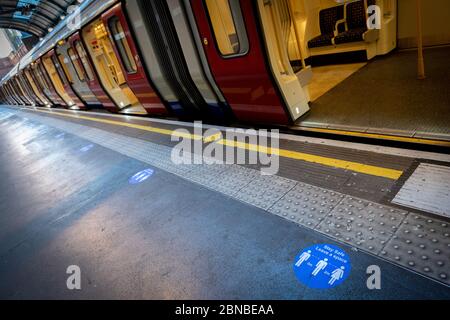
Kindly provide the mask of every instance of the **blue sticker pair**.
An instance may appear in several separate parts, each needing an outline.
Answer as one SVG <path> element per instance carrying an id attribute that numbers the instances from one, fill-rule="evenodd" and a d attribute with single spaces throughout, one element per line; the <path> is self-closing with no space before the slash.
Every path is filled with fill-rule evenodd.
<path id="1" fill-rule="evenodd" d="M 310 288 L 321 289 L 326 289 L 336 287 L 346 280 L 350 273 L 351 269 L 350 259 L 349 258 L 345 251 L 336 246 L 328 244 L 317 244 L 302 251 L 296 258 L 294 264 L 294 271 L 299 281 Z"/>

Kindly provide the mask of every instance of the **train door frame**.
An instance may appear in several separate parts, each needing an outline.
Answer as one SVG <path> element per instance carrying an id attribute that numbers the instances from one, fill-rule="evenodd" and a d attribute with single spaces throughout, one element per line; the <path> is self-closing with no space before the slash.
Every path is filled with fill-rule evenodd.
<path id="1" fill-rule="evenodd" d="M 30 87 L 33 91 L 34 95 L 39 99 L 43 106 L 48 106 L 50 103 L 45 96 L 43 96 L 41 92 L 42 90 L 40 91 L 36 82 L 35 81 L 35 80 L 31 75 L 29 68 L 31 66 L 28 66 L 22 70 L 24 76 L 28 81 Z"/>
<path id="2" fill-rule="evenodd" d="M 16 75 L 12 77 L 12 83 L 15 87 L 19 94 L 19 97 L 26 103 L 24 104 L 30 106 L 34 105 L 33 101 L 27 96 L 25 91 L 22 86 L 17 77 L 17 75 Z"/>
<path id="3" fill-rule="evenodd" d="M 8 83 L 6 82 L 2 85 L 2 89 L 6 99 L 9 104 L 14 105 L 18 105 L 18 103 L 14 97 L 10 92 L 9 90 Z"/>
<path id="4" fill-rule="evenodd" d="M 9 100 L 8 98 L 7 100 L 7 95 L 4 94 L 4 90 L 2 85 L 0 88 L 0 103 L 2 104 L 6 104 L 11 105 L 10 101 Z"/>
<path id="5" fill-rule="evenodd" d="M 17 105 L 19 104 L 15 97 L 14 96 L 10 91 L 8 82 L 6 81 L 2 86 L 2 88 L 6 98 L 7 98 L 8 103 L 13 105 Z"/>
<path id="6" fill-rule="evenodd" d="M 225 98 L 232 109 L 237 119 L 244 122 L 253 122 L 286 125 L 292 124 L 293 120 L 289 115 L 289 111 L 285 104 L 282 96 L 273 80 L 270 69 L 267 64 L 265 46 L 260 37 L 258 25 L 259 21 L 251 1 L 230 0 L 230 16 L 235 29 L 234 39 L 238 41 L 237 45 L 238 51 L 224 54 L 217 41 L 215 32 L 206 0 L 185 0 L 186 5 L 191 6 L 202 43 L 202 47 L 204 51 L 216 82 Z M 230 49 L 234 50 L 230 40 Z"/>
<path id="7" fill-rule="evenodd" d="M 113 49 L 116 55 L 126 81 L 131 89 L 147 112 L 152 115 L 167 115 L 168 111 L 162 100 L 148 78 L 140 56 L 128 22 L 122 4 L 120 2 L 101 15 L 101 19 L 107 31 Z M 115 18 L 122 31 L 120 32 L 113 32 L 110 22 Z M 124 55 L 129 59 L 129 69 L 124 62 Z M 122 45 L 122 51 L 118 45 L 119 40 Z"/>
<path id="8" fill-rule="evenodd" d="M 57 51 L 57 46 L 50 51 L 51 55 L 51 59 L 53 63 L 56 68 L 58 74 L 63 81 L 62 81 L 64 88 L 67 93 L 75 103 L 78 109 L 87 109 L 87 104 L 73 87 L 73 75 L 69 71 L 65 62 L 65 56 L 61 54 Z M 71 109 L 76 109 L 75 107 Z"/>
<path id="9" fill-rule="evenodd" d="M 15 90 L 12 83 L 12 79 L 9 79 L 6 83 L 7 88 L 9 93 L 10 93 L 12 98 L 15 100 L 17 105 L 26 105 L 26 103 L 20 98 L 18 94 Z"/>
<path id="10" fill-rule="evenodd" d="M 260 35 L 265 45 L 266 57 L 267 62 L 270 67 L 272 77 L 280 92 L 293 120 L 296 121 L 310 110 L 309 103 L 309 92 L 302 87 L 301 78 L 312 77 L 312 72 L 310 68 L 304 68 L 296 74 L 291 63 L 289 56 L 289 38 L 281 39 L 282 28 L 281 19 L 282 12 L 284 12 L 284 17 L 291 21 L 290 29 L 294 28 L 292 17 L 290 0 L 284 0 L 285 7 L 282 8 L 283 1 L 271 1 L 257 0 L 255 4 L 255 10 L 260 22 L 259 29 L 261 30 Z M 269 7 L 270 11 L 270 15 L 264 10 Z M 286 46 L 282 45 L 284 39 Z M 289 33 L 286 37 L 290 37 Z"/>
<path id="11" fill-rule="evenodd" d="M 73 92 L 86 107 L 98 107 L 100 103 L 94 94 L 90 89 L 85 80 L 86 74 L 84 73 L 84 69 L 77 70 L 69 50 L 75 51 L 66 40 L 60 40 L 54 50 L 60 64 L 65 74 L 68 81 Z M 79 73 L 80 70 L 82 74 Z"/>
<path id="12" fill-rule="evenodd" d="M 42 81 L 45 82 L 47 88 L 51 95 L 55 105 L 59 105 L 64 107 L 68 107 L 67 103 L 65 101 L 58 91 L 57 91 L 55 86 L 49 75 L 44 63 L 41 58 L 34 62 L 36 66 L 35 70 L 38 76 L 38 79 L 42 77 Z"/>
<path id="13" fill-rule="evenodd" d="M 43 80 L 40 80 L 36 73 L 37 73 L 35 67 L 34 63 L 32 63 L 24 69 L 28 70 L 30 76 L 33 80 L 34 84 L 35 84 L 38 91 L 45 99 L 47 102 L 46 106 L 47 105 L 48 107 L 52 107 L 55 103 L 52 98 L 52 97 L 47 94 L 47 90 L 45 87 L 46 83 L 43 82 Z"/>
<path id="14" fill-rule="evenodd" d="M 115 53 L 106 27 L 100 17 L 95 19 L 81 29 L 80 34 L 86 49 L 89 55 L 93 65 L 98 75 L 100 83 L 116 106 L 119 113 L 130 114 L 147 115 L 148 111 L 144 108 L 127 83 L 123 74 L 118 58 Z"/>
<path id="15" fill-rule="evenodd" d="M 64 79 L 61 78 L 62 76 L 58 70 L 54 62 L 54 54 L 52 49 L 41 58 L 42 63 L 45 70 L 55 89 L 58 94 L 63 100 L 69 109 L 79 108 L 75 101 L 73 100 L 71 95 L 69 95 L 65 88 L 66 88 L 67 84 L 64 84 Z M 49 70 L 50 66 L 53 70 Z"/>
<path id="16" fill-rule="evenodd" d="M 38 106 L 42 105 L 41 101 L 37 98 L 32 90 L 31 90 L 29 85 L 23 75 L 23 71 L 21 70 L 20 69 L 16 75 L 17 80 L 20 84 L 24 92 L 29 100 L 31 100 L 32 104 L 32 105 L 36 105 Z"/>
<path id="17" fill-rule="evenodd" d="M 111 97 L 101 81 L 100 81 L 98 72 L 94 65 L 90 55 L 87 50 L 86 46 L 79 32 L 77 32 L 70 36 L 67 40 L 74 51 L 76 55 L 77 60 L 84 72 L 86 76 L 86 82 L 90 89 L 105 109 L 111 112 L 117 113 L 119 109 L 113 101 Z M 84 51 L 80 53 L 79 48 L 80 48 Z M 78 43 L 80 47 L 76 47 Z M 81 58 L 85 58 L 84 60 Z"/>

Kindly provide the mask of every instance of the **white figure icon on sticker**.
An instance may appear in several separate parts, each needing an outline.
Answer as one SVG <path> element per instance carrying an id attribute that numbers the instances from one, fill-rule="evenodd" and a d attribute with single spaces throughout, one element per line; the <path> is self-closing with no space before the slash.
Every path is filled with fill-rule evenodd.
<path id="1" fill-rule="evenodd" d="M 308 251 L 301 254 L 298 261 L 297 261 L 295 265 L 296 267 L 300 267 L 301 266 L 303 262 L 307 261 L 311 256 L 311 250 L 308 250 Z"/>
<path id="2" fill-rule="evenodd" d="M 326 258 L 324 259 L 319 261 L 316 265 L 316 267 L 312 273 L 313 276 L 317 276 L 319 272 L 325 269 L 328 264 L 328 259 Z"/>
<path id="3" fill-rule="evenodd" d="M 330 281 L 328 282 L 331 286 L 332 285 L 337 281 L 343 278 L 344 274 L 345 267 L 343 266 L 340 267 L 342 268 L 335 269 L 332 273 Z"/>

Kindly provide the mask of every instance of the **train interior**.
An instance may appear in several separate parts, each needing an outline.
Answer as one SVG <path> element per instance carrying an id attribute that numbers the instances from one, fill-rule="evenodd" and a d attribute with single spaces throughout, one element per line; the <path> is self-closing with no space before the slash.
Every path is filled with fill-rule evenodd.
<path id="1" fill-rule="evenodd" d="M 82 34 L 88 50 L 93 58 L 92 60 L 97 70 L 100 80 L 108 94 L 120 110 L 125 113 L 142 114 L 147 114 L 147 113 L 127 83 L 119 62 L 114 51 L 113 47 L 104 24 L 100 18 L 83 29 Z"/>
<path id="2" fill-rule="evenodd" d="M 448 56 L 450 52 L 450 31 L 443 21 L 448 21 L 450 9 L 448 1 L 424 2 L 422 11 L 424 51 L 427 79 L 417 80 L 417 54 L 416 25 L 417 21 L 415 5 L 406 0 L 366 0 L 348 1 L 326 0 L 291 0 L 291 27 L 289 33 L 288 55 L 292 65 L 298 74 L 306 68 L 311 67 L 312 76 L 309 82 L 304 84 L 304 89 L 308 91 L 310 111 L 296 121 L 295 128 L 308 131 L 345 133 L 360 132 L 370 134 L 387 134 L 387 135 L 450 140 L 449 121 L 450 117 L 448 89 L 449 73 Z M 369 30 L 366 24 L 368 20 L 378 29 Z M 277 32 L 281 42 L 286 36 L 283 32 Z M 369 20 L 375 16 L 367 13 L 378 14 L 377 20 Z M 369 7 L 376 4 L 379 9 Z"/>

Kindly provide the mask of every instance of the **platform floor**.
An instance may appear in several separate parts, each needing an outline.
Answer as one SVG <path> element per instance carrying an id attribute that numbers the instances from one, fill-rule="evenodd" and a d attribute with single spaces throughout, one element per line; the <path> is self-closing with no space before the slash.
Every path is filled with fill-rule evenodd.
<path id="1" fill-rule="evenodd" d="M 192 125 L 157 120 L 61 110 L 21 109 L 3 106 L 0 110 L 0 296 L 7 299 L 29 298 L 224 299 L 450 299 L 448 272 L 449 259 L 448 218 L 396 205 L 390 202 L 421 162 L 429 162 L 448 167 L 450 157 L 445 155 L 377 147 L 290 136 L 281 136 L 280 172 L 275 176 L 262 176 L 256 166 L 192 165 L 174 165 L 170 160 L 170 152 L 175 143 L 171 141 L 169 131 L 181 127 L 194 134 Z M 348 280 L 337 288 L 325 291 L 309 289 L 298 282 L 292 270 L 293 261 L 300 250 L 316 243 L 332 243 L 344 248 L 351 258 L 352 272 Z M 69 291 L 66 287 L 66 267 L 77 264 L 82 270 L 82 291 Z M 382 290 L 368 290 L 366 268 L 376 264 L 382 269 Z M 155 173 L 142 184 L 131 185 L 128 179 L 147 167 Z M 343 213 L 357 209 L 361 216 L 349 221 L 345 231 L 339 226 Z M 427 242 L 427 247 L 421 250 L 419 238 Z M 408 250 L 415 251 L 408 257 Z"/>
<path id="2" fill-rule="evenodd" d="M 450 140 L 450 92 L 448 88 L 450 81 L 450 67 L 448 60 L 450 53 L 450 47 L 429 48 L 424 51 L 427 78 L 423 80 L 417 80 L 417 51 L 394 52 L 384 57 L 377 57 L 373 60 L 323 95 L 311 103 L 311 111 L 298 122 L 298 126 L 340 130 L 344 130 L 411 137 Z M 317 95 L 317 88 L 313 93 Z M 348 71 L 344 70 L 346 76 Z"/>

